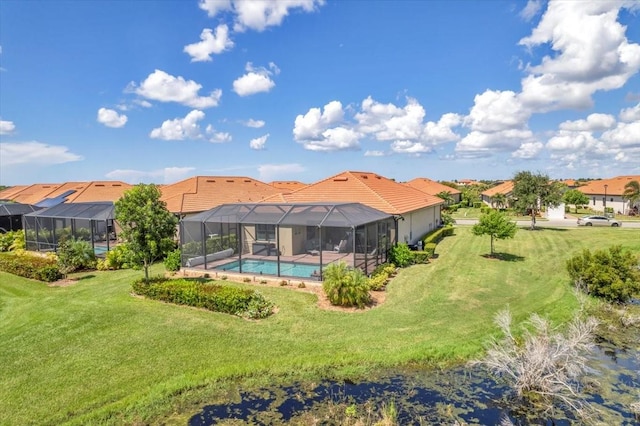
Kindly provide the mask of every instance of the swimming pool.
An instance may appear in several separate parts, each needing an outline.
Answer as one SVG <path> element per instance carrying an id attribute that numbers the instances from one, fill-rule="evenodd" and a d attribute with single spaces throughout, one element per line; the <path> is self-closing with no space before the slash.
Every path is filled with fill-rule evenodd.
<path id="1" fill-rule="evenodd" d="M 280 262 L 280 275 L 304 278 L 308 279 L 319 273 L 319 265 L 285 262 Z M 260 260 L 250 259 L 242 259 L 242 273 L 252 273 L 270 275 L 277 275 L 278 267 L 277 261 Z M 217 267 L 214 269 L 236 272 L 240 272 L 240 261 L 234 261 Z"/>

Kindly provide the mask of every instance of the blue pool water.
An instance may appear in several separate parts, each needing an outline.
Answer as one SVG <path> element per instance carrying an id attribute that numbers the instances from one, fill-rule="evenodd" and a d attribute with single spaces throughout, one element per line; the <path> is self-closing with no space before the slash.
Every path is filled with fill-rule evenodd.
<path id="1" fill-rule="evenodd" d="M 304 278 L 310 278 L 314 273 L 319 273 L 319 265 L 303 264 L 299 263 L 281 262 L 280 265 L 280 275 Z M 242 273 L 252 273 L 268 275 L 277 275 L 277 261 L 271 261 L 248 259 L 242 259 Z M 218 266 L 216 269 L 221 269 L 227 271 L 239 272 L 240 261 L 234 261 L 229 263 Z"/>

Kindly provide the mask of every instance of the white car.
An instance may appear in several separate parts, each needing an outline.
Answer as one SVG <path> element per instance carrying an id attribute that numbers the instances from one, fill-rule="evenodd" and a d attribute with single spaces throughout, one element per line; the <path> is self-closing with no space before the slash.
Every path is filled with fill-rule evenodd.
<path id="1" fill-rule="evenodd" d="M 615 219 L 609 218 L 604 216 L 594 215 L 590 215 L 588 216 L 584 216 L 579 218 L 577 222 L 578 225 L 589 226 L 604 226 L 617 227 L 621 226 L 621 222 Z"/>

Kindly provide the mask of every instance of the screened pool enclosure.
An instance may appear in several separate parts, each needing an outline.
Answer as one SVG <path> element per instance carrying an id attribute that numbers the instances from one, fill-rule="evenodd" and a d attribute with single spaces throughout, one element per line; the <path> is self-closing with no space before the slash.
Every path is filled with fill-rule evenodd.
<path id="1" fill-rule="evenodd" d="M 38 210 L 40 208 L 27 204 L 15 203 L 7 202 L 9 203 L 0 202 L 0 233 L 21 230 L 22 228 L 22 217 L 24 214 L 33 212 Z"/>
<path id="2" fill-rule="evenodd" d="M 23 220 L 23 225 L 25 232 L 25 241 L 27 250 L 40 251 L 56 251 L 59 243 L 66 238 L 73 237 L 77 240 L 82 240 L 90 242 L 96 255 L 101 255 L 113 248 L 116 241 L 116 228 L 114 218 L 114 204 L 110 202 L 96 202 L 92 203 L 65 203 L 24 215 Z"/>
<path id="3" fill-rule="evenodd" d="M 324 267 L 331 263 L 341 261 L 368 274 L 379 264 L 385 262 L 388 250 L 396 241 L 395 221 L 393 216 L 358 203 L 294 203 L 253 203 L 221 205 L 205 212 L 184 218 L 180 221 L 180 242 L 183 267 L 203 269 L 216 271 L 299 278 L 305 280 L 321 280 Z"/>

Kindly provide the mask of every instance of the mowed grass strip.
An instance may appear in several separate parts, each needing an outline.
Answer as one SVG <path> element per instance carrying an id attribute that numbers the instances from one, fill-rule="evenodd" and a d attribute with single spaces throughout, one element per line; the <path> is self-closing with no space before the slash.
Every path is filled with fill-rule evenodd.
<path id="1" fill-rule="evenodd" d="M 497 331 L 492 321 L 496 312 L 509 306 L 516 321 L 526 319 L 533 311 L 549 317 L 558 324 L 571 318 L 577 306 L 565 269 L 565 259 L 585 248 L 606 248 L 615 242 L 640 253 L 640 230 L 622 229 L 519 230 L 514 239 L 496 241 L 496 250 L 506 260 L 488 259 L 489 237 L 473 237 L 468 227 L 457 227 L 455 236 L 446 238 L 437 247 L 438 258 L 430 264 L 414 266 L 401 271 L 388 288 L 387 301 L 382 306 L 362 312 L 352 313 L 320 310 L 313 294 L 272 287 L 259 287 L 260 291 L 278 306 L 279 312 L 266 320 L 250 321 L 232 316 L 162 303 L 132 296 L 130 283 L 141 275 L 140 271 L 95 272 L 69 287 L 53 287 L 0 272 L 0 424 L 69 424 L 153 422 L 230 382 L 277 382 L 360 373 L 380 367 L 409 363 L 446 364 L 463 361 L 480 354 L 487 339 Z M 154 266 L 154 273 L 162 272 L 162 266 Z"/>

